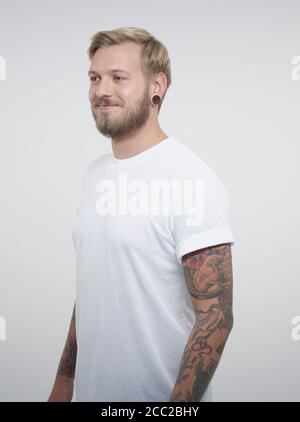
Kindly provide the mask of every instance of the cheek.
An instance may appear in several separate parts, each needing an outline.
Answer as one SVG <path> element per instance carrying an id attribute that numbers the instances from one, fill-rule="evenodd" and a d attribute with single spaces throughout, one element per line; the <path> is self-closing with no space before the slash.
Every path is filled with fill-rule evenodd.
<path id="1" fill-rule="evenodd" d="M 132 101 L 134 102 L 139 96 L 140 88 L 138 84 L 136 83 L 129 83 L 125 79 L 125 83 L 121 86 L 120 84 L 115 90 L 115 94 L 127 101 Z"/>
<path id="2" fill-rule="evenodd" d="M 95 98 L 95 89 L 91 86 L 89 89 L 89 95 L 88 93 L 89 99 L 89 100 L 91 103 L 94 102 Z"/>

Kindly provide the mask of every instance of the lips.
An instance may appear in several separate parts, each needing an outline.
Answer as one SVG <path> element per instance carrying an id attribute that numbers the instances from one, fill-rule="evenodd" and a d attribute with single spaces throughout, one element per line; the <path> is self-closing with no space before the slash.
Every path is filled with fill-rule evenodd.
<path id="1" fill-rule="evenodd" d="M 117 107 L 117 105 L 105 105 L 101 104 L 101 105 L 96 106 L 96 108 L 102 111 L 104 110 L 106 111 L 110 110 L 115 107 Z"/>
<path id="2" fill-rule="evenodd" d="M 100 104 L 96 105 L 96 107 L 105 107 L 118 106 L 118 104 Z"/>

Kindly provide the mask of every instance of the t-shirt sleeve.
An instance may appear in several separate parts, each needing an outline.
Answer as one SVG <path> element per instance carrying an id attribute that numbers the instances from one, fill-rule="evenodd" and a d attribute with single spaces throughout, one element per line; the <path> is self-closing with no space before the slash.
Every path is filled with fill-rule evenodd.
<path id="1" fill-rule="evenodd" d="M 182 265 L 182 256 L 190 252 L 207 247 L 224 243 L 230 243 L 233 245 L 235 242 L 231 226 L 230 207 L 230 201 L 226 189 L 220 180 L 208 166 L 207 171 L 199 176 L 189 179 L 184 189 L 181 189 L 181 195 L 176 195 L 174 190 L 172 194 L 172 202 L 171 223 L 177 260 Z"/>

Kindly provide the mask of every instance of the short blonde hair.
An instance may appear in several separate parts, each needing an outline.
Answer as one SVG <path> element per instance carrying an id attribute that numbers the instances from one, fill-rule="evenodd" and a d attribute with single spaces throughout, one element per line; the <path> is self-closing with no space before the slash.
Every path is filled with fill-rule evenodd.
<path id="1" fill-rule="evenodd" d="M 141 58 L 141 65 L 143 74 L 148 82 L 152 81 L 156 74 L 162 72 L 167 76 L 167 86 L 165 92 L 161 98 L 161 102 L 158 107 L 158 112 L 159 112 L 167 91 L 171 83 L 171 75 L 170 60 L 167 49 L 162 43 L 146 30 L 136 27 L 119 27 L 112 30 L 96 32 L 92 37 L 90 46 L 87 51 L 90 61 L 92 59 L 96 51 L 100 48 L 120 44 L 127 41 L 131 41 L 143 46 L 142 47 Z"/>

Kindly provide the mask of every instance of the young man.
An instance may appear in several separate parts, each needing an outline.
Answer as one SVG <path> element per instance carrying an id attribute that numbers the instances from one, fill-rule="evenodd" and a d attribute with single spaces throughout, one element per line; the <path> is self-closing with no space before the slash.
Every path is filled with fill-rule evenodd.
<path id="1" fill-rule="evenodd" d="M 90 82 L 89 99 L 96 126 L 100 133 L 111 139 L 112 152 L 96 159 L 89 166 L 83 182 L 81 199 L 73 234 L 76 257 L 76 300 L 68 336 L 49 401 L 72 401 L 75 378 L 76 401 L 200 401 L 209 400 L 210 383 L 233 325 L 232 302 L 232 273 L 231 246 L 234 242 L 230 224 L 229 201 L 224 186 L 207 164 L 180 142 L 164 133 L 158 122 L 158 114 L 171 80 L 170 62 L 166 47 L 144 29 L 128 27 L 95 33 L 88 51 L 91 62 L 89 72 Z"/>

